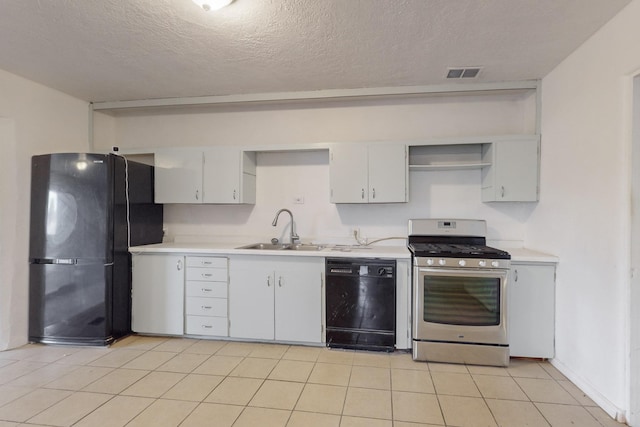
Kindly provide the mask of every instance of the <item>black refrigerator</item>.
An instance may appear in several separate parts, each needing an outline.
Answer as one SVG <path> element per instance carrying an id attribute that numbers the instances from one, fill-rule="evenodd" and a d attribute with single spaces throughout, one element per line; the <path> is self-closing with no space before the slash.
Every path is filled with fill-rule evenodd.
<path id="1" fill-rule="evenodd" d="M 131 333 L 131 259 L 127 246 L 162 242 L 163 231 L 163 205 L 153 204 L 154 184 L 153 167 L 110 154 L 61 153 L 32 156 L 29 270 L 29 341 L 44 343 L 103 346 Z"/>

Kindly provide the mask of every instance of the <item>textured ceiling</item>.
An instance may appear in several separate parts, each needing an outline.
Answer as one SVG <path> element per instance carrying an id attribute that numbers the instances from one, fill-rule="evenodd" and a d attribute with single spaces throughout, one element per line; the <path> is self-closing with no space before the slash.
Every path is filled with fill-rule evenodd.
<path id="1" fill-rule="evenodd" d="M 625 6 L 631 0 L 237 0 L 222 11 L 205 13 L 189 0 L 0 0 L 0 68 L 88 101 L 107 101 L 196 96 L 442 84 L 448 66 L 483 66 L 480 76 L 472 82 L 516 81 L 541 78 Z"/>

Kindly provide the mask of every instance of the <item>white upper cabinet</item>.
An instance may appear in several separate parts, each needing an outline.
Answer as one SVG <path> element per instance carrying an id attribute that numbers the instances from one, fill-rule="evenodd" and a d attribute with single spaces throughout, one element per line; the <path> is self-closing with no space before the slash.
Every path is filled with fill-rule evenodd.
<path id="1" fill-rule="evenodd" d="M 364 144 L 352 143 L 350 144 L 335 144 L 330 149 L 330 199 L 332 203 L 385 203 L 408 202 L 407 179 L 407 149 L 405 144 Z"/>
<path id="2" fill-rule="evenodd" d="M 155 203 L 226 204 L 255 203 L 256 191 L 256 162 L 255 152 L 244 152 L 235 147 L 213 147 L 204 151 L 169 149 L 171 150 L 158 150 L 155 154 Z"/>
<path id="3" fill-rule="evenodd" d="M 368 203 L 368 147 L 364 144 L 354 144 L 336 144 L 330 148 L 330 199 L 332 203 Z"/>
<path id="4" fill-rule="evenodd" d="M 538 200 L 539 173 L 539 136 L 534 136 L 521 139 L 500 141 L 483 145 L 482 161 L 491 164 L 482 168 L 482 202 L 488 202 L 500 201 L 507 202 L 525 202 Z"/>
<path id="5" fill-rule="evenodd" d="M 238 204 L 255 204 L 256 198 L 256 157 L 255 152 L 244 152 L 234 147 L 215 147 L 204 152 L 204 194 L 203 203 Z"/>
<path id="6" fill-rule="evenodd" d="M 170 150 L 163 150 L 155 153 L 154 157 L 155 167 L 155 203 L 202 203 L 203 187 L 203 155 L 201 151 Z"/>

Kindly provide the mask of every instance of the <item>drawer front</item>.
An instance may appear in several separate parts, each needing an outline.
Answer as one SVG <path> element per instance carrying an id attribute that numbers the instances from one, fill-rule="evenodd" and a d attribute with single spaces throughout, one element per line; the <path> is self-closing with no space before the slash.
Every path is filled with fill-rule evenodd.
<path id="1" fill-rule="evenodd" d="M 187 281 L 216 281 L 227 282 L 228 275 L 226 269 L 212 268 L 200 268 L 188 267 L 186 271 L 186 277 Z"/>
<path id="2" fill-rule="evenodd" d="M 193 316 L 186 316 L 186 322 L 185 333 L 191 335 L 203 335 L 224 336 L 228 336 L 228 322 L 226 317 L 215 317 Z"/>
<path id="3" fill-rule="evenodd" d="M 195 281 L 187 281 L 186 286 L 186 296 L 189 297 L 221 298 L 227 298 L 227 282 L 217 282 Z"/>
<path id="4" fill-rule="evenodd" d="M 210 316 L 227 317 L 227 299 L 217 298 L 186 297 L 186 314 L 189 315 Z"/>
<path id="5" fill-rule="evenodd" d="M 227 269 L 227 258 L 221 257 L 204 257 L 186 256 L 186 267 L 201 267 L 222 268 Z"/>

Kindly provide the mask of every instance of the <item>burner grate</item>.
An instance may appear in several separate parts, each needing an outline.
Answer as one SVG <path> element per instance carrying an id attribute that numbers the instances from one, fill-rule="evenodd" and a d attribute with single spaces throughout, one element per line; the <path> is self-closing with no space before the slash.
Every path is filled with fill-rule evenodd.
<path id="1" fill-rule="evenodd" d="M 510 257 L 507 252 L 491 247 L 485 245 L 449 243 L 410 243 L 409 248 L 415 256 L 429 257 L 427 256 L 436 257 L 474 258 L 501 259 L 509 259 Z"/>

